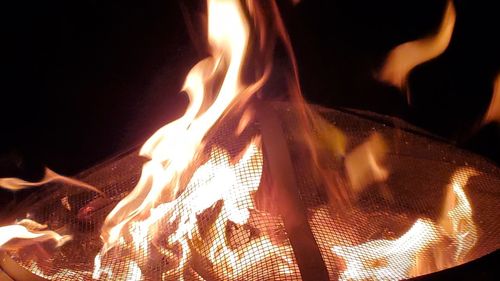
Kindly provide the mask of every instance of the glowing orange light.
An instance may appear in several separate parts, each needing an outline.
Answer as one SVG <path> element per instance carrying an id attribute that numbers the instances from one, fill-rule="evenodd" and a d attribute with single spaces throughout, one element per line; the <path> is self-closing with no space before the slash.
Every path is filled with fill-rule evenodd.
<path id="1" fill-rule="evenodd" d="M 451 39 L 455 23 L 456 15 L 454 6 L 452 1 L 449 0 L 439 29 L 435 35 L 409 42 L 403 43 L 392 50 L 389 54 L 379 74 L 380 79 L 401 89 L 405 87 L 408 75 L 413 68 L 440 55 L 445 51 L 449 44 Z"/>
<path id="2" fill-rule="evenodd" d="M 491 100 L 490 104 L 483 120 L 483 124 L 486 124 L 492 122 L 500 122 L 500 73 L 496 78 L 494 82 L 492 99 Z"/>

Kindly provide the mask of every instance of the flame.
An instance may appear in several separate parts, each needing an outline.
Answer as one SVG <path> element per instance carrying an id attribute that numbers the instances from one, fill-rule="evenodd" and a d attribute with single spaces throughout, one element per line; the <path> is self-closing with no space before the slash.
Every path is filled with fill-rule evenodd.
<path id="1" fill-rule="evenodd" d="M 461 168 L 454 173 L 446 197 L 441 217 L 439 223 L 443 228 L 445 233 L 454 240 L 457 248 L 454 257 L 456 263 L 462 262 L 465 256 L 476 243 L 478 238 L 477 228 L 474 223 L 472 217 L 472 208 L 463 189 L 470 177 L 480 174 L 472 168 Z"/>
<path id="2" fill-rule="evenodd" d="M 442 54 L 447 48 L 451 40 L 456 18 L 456 14 L 453 1 L 449 0 L 440 26 L 436 34 L 417 40 L 404 43 L 394 48 L 389 54 L 379 74 L 379 79 L 403 90 L 406 86 L 408 75 L 413 68 Z"/>
<path id="3" fill-rule="evenodd" d="M 42 242 L 51 240 L 55 242 L 57 247 L 61 246 L 65 243 L 71 239 L 71 236 L 65 235 L 61 235 L 53 231 L 45 230 L 47 227 L 47 225 L 43 225 L 36 222 L 28 219 L 24 219 L 14 224 L 0 227 L 0 248 L 6 246 L 11 240 L 16 239 L 20 239 L 24 240 L 22 245 L 30 244 L 34 244 Z"/>
<path id="4" fill-rule="evenodd" d="M 39 186 L 55 181 L 59 181 L 69 185 L 72 185 L 88 189 L 95 192 L 103 194 L 102 192 L 96 188 L 88 184 L 75 179 L 63 176 L 53 171 L 46 167 L 45 172 L 43 179 L 37 182 L 30 182 L 17 178 L 0 178 L 0 187 L 11 190 L 15 191 L 23 189 L 32 187 Z"/>
<path id="5" fill-rule="evenodd" d="M 189 95 L 190 103 L 185 114 L 177 120 L 168 124 L 156 132 L 142 147 L 140 154 L 152 159 L 143 166 L 141 178 L 134 190 L 115 207 L 106 218 L 101 236 L 104 242 L 103 253 L 113 247 L 117 242 L 123 229 L 127 223 L 135 218 L 148 212 L 157 202 L 160 197 L 167 192 L 170 198 L 176 197 L 180 189 L 180 177 L 202 148 L 202 141 L 204 136 L 236 98 L 242 89 L 240 82 L 240 73 L 248 39 L 248 27 L 241 9 L 237 1 L 226 1 L 218 0 L 208 2 L 208 26 L 209 42 L 212 49 L 212 56 L 198 63 L 189 73 L 185 81 L 184 90 Z M 217 72 L 223 71 L 226 67 L 225 76 L 215 99 L 209 108 L 203 111 L 204 98 L 209 93 L 205 93 L 206 87 L 213 75 Z"/>
<path id="6" fill-rule="evenodd" d="M 246 20 L 247 13 L 255 18 L 253 29 L 257 30 L 258 54 L 265 58 L 267 54 L 269 33 L 281 38 L 290 57 L 294 80 L 290 83 L 292 103 L 298 113 L 297 140 L 305 143 L 312 171 L 311 178 L 323 182 L 329 192 L 329 199 L 341 199 L 346 196 L 330 178 L 337 174 L 321 163 L 324 156 L 345 160 L 345 169 L 353 191 L 358 194 L 371 184 L 388 179 L 389 171 L 383 164 L 388 149 L 380 135 L 374 134 L 351 152 L 346 153 L 347 140 L 343 133 L 307 106 L 301 95 L 295 60 L 289 39 L 274 2 L 267 4 L 252 1 L 208 0 L 208 38 L 211 55 L 194 66 L 186 78 L 183 89 L 189 97 L 189 104 L 183 116 L 161 128 L 150 137 L 140 150 L 140 155 L 150 159 L 144 164 L 139 181 L 131 193 L 118 203 L 105 219 L 101 234 L 103 246 L 94 259 L 92 279 L 129 280 L 149 280 L 148 271 L 159 259 L 164 267 L 160 277 L 164 280 L 183 280 L 190 275 L 198 279 L 239 280 L 246 278 L 252 269 L 261 268 L 259 278 L 266 280 L 283 280 L 298 274 L 298 266 L 294 261 L 293 250 L 288 244 L 274 241 L 275 237 L 264 231 L 252 232 L 252 216 L 259 212 L 255 207 L 253 195 L 260 188 L 263 169 L 263 159 L 260 135 L 253 136 L 243 150 L 236 156 L 219 146 L 206 141 L 207 134 L 226 116 L 236 111 L 242 114 L 234 133 L 240 137 L 256 117 L 254 110 L 244 106 L 270 75 L 270 64 L 257 71 L 256 80 L 248 86 L 243 81 L 243 67 L 250 39 L 250 25 Z M 424 257 L 429 254 L 437 257 L 436 266 L 441 267 L 448 265 L 445 255 L 436 255 L 436 251 L 449 252 L 443 246 L 448 239 L 454 241 L 453 255 L 455 263 L 463 261 L 477 240 L 477 229 L 472 219 L 472 209 L 463 188 L 469 178 L 477 173 L 473 169 L 460 169 L 452 178 L 440 218 L 435 222 L 427 218 L 420 218 L 398 239 L 379 239 L 352 246 L 353 242 L 332 246 L 332 241 L 326 248 L 344 261 L 345 267 L 340 274 L 340 280 L 364 280 L 368 279 L 397 280 L 423 273 L 427 268 Z M 403 89 L 409 72 L 416 66 L 441 54 L 449 45 L 455 22 L 455 9 L 450 0 L 437 35 L 400 45 L 390 53 L 380 75 L 381 79 Z M 15 238 L 30 239 L 30 243 L 52 240 L 59 246 L 71 238 L 46 229 L 48 226 L 29 220 L 24 220 L 12 225 L 0 227 L 0 246 L 5 245 Z M 93 187 L 59 175 L 48 169 L 44 178 L 36 184 L 13 178 L 0 179 L 0 186 L 15 190 L 59 180 L 98 191 Z M 264 17 L 262 7 L 270 7 L 275 18 L 271 31 L 266 30 L 269 25 L 256 23 Z M 67 210 L 72 210 L 68 198 L 64 197 L 60 201 Z M 232 245 L 233 234 L 244 238 L 236 245 Z M 495 108 L 486 120 L 497 118 Z M 210 223 L 200 223 L 203 216 L 209 217 Z M 204 274 L 205 263 L 211 270 Z M 96 206 L 108 201 L 95 201 Z M 495 88 L 498 93 L 498 77 Z M 116 262 L 118 257 L 122 264 Z"/>
<path id="7" fill-rule="evenodd" d="M 192 256 L 192 250 L 188 245 L 193 238 L 199 235 L 197 223 L 197 216 L 211 208 L 220 200 L 224 202 L 221 212 L 218 217 L 219 223 L 214 223 L 218 228 L 216 237 L 212 243 L 209 257 L 215 263 L 215 254 L 217 247 L 225 247 L 223 251 L 234 258 L 235 254 L 225 245 L 225 227 L 229 221 L 241 225 L 247 223 L 249 216 L 249 210 L 254 208 L 251 193 L 255 192 L 259 186 L 262 169 L 262 155 L 258 145 L 259 139 L 254 139 L 250 144 L 236 164 L 231 164 L 230 157 L 227 152 L 217 147 L 212 150 L 210 159 L 196 170 L 186 188 L 180 196 L 171 202 L 161 204 L 151 210 L 148 219 L 132 221 L 129 228 L 135 253 L 140 256 L 144 255 L 149 256 L 151 251 L 148 241 L 148 235 L 153 235 L 152 240 L 165 239 L 170 246 L 181 245 L 182 250 L 177 262 L 179 266 L 163 274 L 172 278 L 178 278 L 185 268 L 187 261 Z M 168 218 L 168 223 L 177 224 L 175 231 L 166 237 L 156 237 L 159 223 L 162 218 Z M 95 279 L 99 278 L 102 272 L 106 272 L 109 276 L 113 270 L 101 268 L 101 257 L 105 252 L 96 257 L 94 275 Z M 173 257 L 168 249 L 155 245 L 166 257 Z M 254 171 L 254 176 L 249 178 L 247 171 Z"/>
<path id="8" fill-rule="evenodd" d="M 345 261 L 346 269 L 341 273 L 340 280 L 399 280 L 422 274 L 428 273 L 428 269 L 434 267 L 440 269 L 463 262 L 466 255 L 477 242 L 477 229 L 472 218 L 472 208 L 463 189 L 470 177 L 479 174 L 472 168 L 461 168 L 454 173 L 449 186 L 441 215 L 437 223 L 427 219 L 418 219 L 408 231 L 396 240 L 373 240 L 356 246 L 333 246 L 331 250 Z M 449 261 L 446 243 L 441 243 L 446 237 L 455 241 L 455 248 L 453 254 L 453 262 Z M 425 264 L 425 256 L 434 255 L 435 260 L 428 259 L 427 263 L 435 264 Z"/>
<path id="9" fill-rule="evenodd" d="M 350 180 L 352 189 L 357 193 L 361 192 L 364 188 L 373 183 L 385 181 L 389 175 L 389 171 L 382 164 L 385 158 L 387 152 L 387 148 L 380 134 L 373 134 L 364 143 L 357 147 L 350 153 L 346 156 L 345 165 L 348 177 Z"/>
<path id="10" fill-rule="evenodd" d="M 500 74 L 498 74 L 494 82 L 492 99 L 491 100 L 489 107 L 486 113 L 482 123 L 485 124 L 492 122 L 500 122 Z"/>
<path id="11" fill-rule="evenodd" d="M 408 277 L 415 266 L 419 255 L 439 241 L 439 233 L 435 226 L 431 221 L 419 219 L 406 233 L 396 240 L 375 240 L 355 246 L 348 247 L 344 246 L 333 246 L 332 251 L 341 257 L 346 261 L 346 268 L 340 276 L 339 280 L 400 280 Z"/>

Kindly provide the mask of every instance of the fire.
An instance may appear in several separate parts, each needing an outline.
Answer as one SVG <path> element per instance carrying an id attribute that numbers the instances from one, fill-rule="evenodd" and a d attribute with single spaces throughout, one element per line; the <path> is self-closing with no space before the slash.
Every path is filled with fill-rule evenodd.
<path id="1" fill-rule="evenodd" d="M 500 74 L 498 74 L 494 82 L 492 98 L 488 109 L 483 120 L 483 124 L 486 124 L 492 122 L 500 122 Z"/>
<path id="2" fill-rule="evenodd" d="M 191 162 L 201 150 L 203 137 L 214 124 L 224 113 L 242 90 L 239 76 L 248 38 L 248 28 L 240 7 L 235 1 L 208 1 L 208 30 L 213 56 L 202 61 L 193 68 L 188 75 L 183 90 L 189 95 L 190 103 L 186 113 L 180 118 L 157 131 L 142 147 L 140 154 L 151 159 L 143 168 L 140 181 L 131 193 L 115 207 L 113 211 L 108 215 L 103 228 L 102 237 L 105 243 L 103 249 L 104 253 L 118 243 L 121 231 L 128 222 L 148 212 L 157 202 L 159 198 L 167 193 L 170 199 L 175 198 L 181 188 L 179 182 L 181 174 L 186 170 Z M 215 99 L 209 108 L 204 110 L 203 106 L 208 95 L 205 91 L 213 76 L 216 72 L 225 70 L 225 76 Z"/>
<path id="3" fill-rule="evenodd" d="M 281 237 L 270 230 L 256 226 L 259 217 L 274 216 L 281 228 L 282 218 L 258 209 L 254 196 L 266 182 L 262 180 L 264 166 L 263 137 L 256 133 L 246 140 L 240 151 L 235 152 L 209 140 L 210 133 L 230 115 L 240 117 L 233 136 L 240 137 L 254 122 L 258 111 L 245 105 L 268 78 L 270 69 L 268 61 L 253 83 L 244 82 L 244 68 L 252 31 L 256 29 L 261 56 L 266 57 L 267 24 L 252 26 L 246 16 L 253 16 L 257 22 L 265 16 L 258 11 L 267 4 L 247 1 L 227 0 L 208 0 L 208 38 L 211 55 L 194 66 L 186 78 L 183 89 L 190 101 L 184 115 L 156 131 L 141 148 L 140 155 L 147 158 L 136 186 L 107 216 L 101 230 L 102 247 L 95 257 L 92 272 L 64 269 L 49 278 L 55 278 L 66 274 L 92 276 L 93 279 L 125 280 L 147 280 L 152 279 L 173 280 L 195 279 L 202 280 L 243 280 L 256 268 L 261 268 L 259 278 L 265 280 L 286 280 L 298 276 L 299 270 L 289 232 Z M 473 220 L 473 212 L 464 189 L 468 179 L 479 173 L 466 168 L 457 170 L 450 180 L 441 216 L 435 221 L 426 217 L 417 218 L 414 224 L 397 239 L 378 239 L 360 242 L 357 237 L 339 235 L 335 232 L 318 247 L 344 262 L 339 274 L 340 280 L 391 280 L 407 278 L 427 272 L 431 268 L 442 268 L 463 262 L 478 239 L 478 230 Z M 273 22 L 275 35 L 281 38 L 290 57 L 294 79 L 291 84 L 291 98 L 298 122 L 295 138 L 305 147 L 308 162 L 301 164 L 311 166 L 311 180 L 326 187 L 329 208 L 352 194 L 358 194 L 371 184 L 385 182 L 391 173 L 384 163 L 388 149 L 380 134 L 373 134 L 362 144 L 347 153 L 347 140 L 344 134 L 308 107 L 301 96 L 293 51 L 280 18 Z M 449 1 L 440 29 L 435 36 L 400 45 L 390 53 L 380 78 L 402 89 L 410 69 L 441 54 L 449 44 L 455 21 L 454 5 Z M 0 227 L 0 246 L 10 246 L 14 239 L 32 242 L 55 241 L 59 247 L 72 237 L 48 230 L 46 226 L 30 220 L 22 220 L 16 224 Z M 94 187 L 59 175 L 47 169 L 45 177 L 39 182 L 33 183 L 13 178 L 0 179 L 0 186 L 15 190 L 59 180 L 98 192 Z M 337 181 L 331 179 L 340 174 L 321 161 L 334 158 L 345 165 L 346 178 L 353 192 L 341 191 Z M 324 205 L 304 210 L 313 214 L 299 223 L 329 218 L 332 224 L 339 223 Z M 100 197 L 83 210 L 82 215 L 110 202 Z M 493 102 L 486 120 L 496 119 L 497 102 Z M 66 210 L 75 212 L 65 196 L 60 202 Z M 161 275 L 150 276 L 151 268 L 161 267 Z M 281 187 L 271 179 L 270 187 L 289 189 Z M 277 17 L 276 4 L 270 4 Z M 340 237 L 346 241 L 333 245 Z M 497 94 L 500 82 L 498 78 L 495 87 Z M 341 234 L 351 234 L 344 229 Z M 435 257 L 428 262 L 427 256 Z"/>
<path id="4" fill-rule="evenodd" d="M 236 164 L 231 164 L 231 160 L 227 152 L 219 148 L 212 150 L 209 161 L 197 169 L 182 194 L 173 201 L 161 204 L 150 210 L 150 216 L 144 220 L 134 220 L 128 229 L 132 238 L 133 250 L 139 255 L 150 255 L 152 246 L 166 256 L 177 259 L 178 266 L 168 272 L 164 273 L 165 278 L 179 278 L 192 254 L 192 249 L 189 245 L 193 239 L 201 239 L 196 217 L 214 206 L 217 202 L 222 201 L 223 205 L 215 223 L 214 233 L 206 238 L 211 246 L 208 257 L 214 266 L 241 259 L 235 252 L 226 246 L 226 226 L 230 222 L 240 225 L 247 223 L 249 216 L 249 211 L 254 208 L 251 194 L 256 191 L 259 185 L 262 171 L 262 155 L 258 143 L 258 139 L 254 139 Z M 152 240 L 166 240 L 169 246 L 180 245 L 182 253 L 177 258 L 168 248 L 150 244 L 147 237 L 152 235 Z M 157 237 L 160 227 L 166 218 L 169 224 L 176 224 L 176 230 L 165 237 Z M 100 269 L 101 255 L 96 257 L 97 268 L 94 272 L 94 278 L 99 278 L 102 272 L 112 276 L 112 269 Z M 232 262 L 227 264 L 233 268 L 238 268 L 240 263 Z M 249 178 L 247 173 L 248 169 L 254 171 L 253 177 Z M 256 261 L 252 258 L 252 262 Z"/>
<path id="5" fill-rule="evenodd" d="M 379 134 L 373 134 L 368 140 L 356 148 L 346 156 L 345 164 L 347 173 L 350 180 L 352 189 L 357 193 L 361 192 L 364 188 L 373 183 L 385 181 L 389 175 L 389 171 L 384 167 L 382 163 L 384 160 L 387 148 L 382 138 Z"/>
<path id="6" fill-rule="evenodd" d="M 96 188 L 88 184 L 75 179 L 74 179 L 60 175 L 46 167 L 45 172 L 43 179 L 37 182 L 30 182 L 17 178 L 0 178 L 0 187 L 11 190 L 15 191 L 36 186 L 40 186 L 54 181 L 59 181 L 69 185 L 72 185 L 84 188 L 100 193 L 103 193 Z"/>
<path id="7" fill-rule="evenodd" d="M 393 49 L 389 54 L 379 74 L 379 78 L 384 81 L 401 89 L 405 88 L 408 75 L 413 68 L 440 55 L 445 51 L 449 44 L 452 36 L 456 18 L 456 12 L 452 1 L 448 1 L 446 9 L 440 26 L 436 34 L 431 36 L 402 44 Z"/>
<path id="8" fill-rule="evenodd" d="M 457 248 L 454 254 L 454 259 L 457 263 L 462 262 L 468 252 L 475 244 L 478 238 L 477 229 L 472 219 L 472 208 L 463 189 L 470 177 L 478 175 L 478 172 L 471 168 L 463 168 L 456 171 L 452 178 L 452 181 L 448 189 L 441 217 L 439 222 L 447 236 L 448 236 L 454 240 Z"/>
<path id="9" fill-rule="evenodd" d="M 19 239 L 21 245 L 34 244 L 46 241 L 52 241 L 56 242 L 57 247 L 61 246 L 65 243 L 71 239 L 71 236 L 65 235 L 61 235 L 55 232 L 50 230 L 46 230 L 47 225 L 43 225 L 36 222 L 28 219 L 24 219 L 14 224 L 0 227 L 0 248 L 15 248 L 16 243 L 11 241 L 15 239 Z M 8 245 L 12 243 L 15 245 Z"/>
<path id="10" fill-rule="evenodd" d="M 214 208 L 217 202 L 222 201 L 223 205 L 217 220 L 221 220 L 214 231 L 217 235 L 212 238 L 209 259 L 215 266 L 219 266 L 221 253 L 224 258 L 224 263 L 232 268 L 233 275 L 245 272 L 233 261 L 243 259 L 225 245 L 224 236 L 226 225 L 231 222 L 241 226 L 248 221 L 249 211 L 254 208 L 251 195 L 259 186 L 263 163 L 258 138 L 252 141 L 237 163 L 233 164 L 227 152 L 220 148 L 213 148 L 208 161 L 193 172 L 191 179 L 185 188 L 181 185 L 181 177 L 192 164 L 194 160 L 202 156 L 205 145 L 203 141 L 206 134 L 225 113 L 231 105 L 246 97 L 241 96 L 245 89 L 241 82 L 241 70 L 249 36 L 249 28 L 241 7 L 237 1 L 208 0 L 208 35 L 212 56 L 200 62 L 191 70 L 186 79 L 184 90 L 189 96 L 190 102 L 185 114 L 180 118 L 157 131 L 142 147 L 140 154 L 151 159 L 143 167 L 141 178 L 134 190 L 111 211 L 105 221 L 101 236 L 104 242 L 102 250 L 96 257 L 93 278 L 99 278 L 103 272 L 113 277 L 112 269 L 102 263 L 110 249 L 123 247 L 127 242 L 124 237 L 131 237 L 134 254 L 150 256 L 152 246 L 163 255 L 174 260 L 176 266 L 164 274 L 163 278 L 182 278 L 187 264 L 192 259 L 192 240 L 200 238 L 196 217 L 208 209 Z M 175 226 L 175 230 L 165 237 L 157 237 L 161 231 L 161 222 L 166 220 L 170 224 Z M 214 77 L 224 73 L 224 78 L 216 93 L 207 92 L 212 87 L 216 86 Z M 250 170 L 255 172 L 252 178 L 245 177 L 241 172 Z M 149 243 L 148 236 L 154 241 L 168 241 L 165 246 L 158 242 Z M 240 122 L 239 130 L 243 130 L 248 122 Z M 215 97 L 213 101 L 209 100 L 210 95 Z"/>
<path id="11" fill-rule="evenodd" d="M 470 177 L 478 174 L 474 169 L 464 168 L 456 171 L 451 180 L 447 193 L 441 217 L 437 223 L 427 219 L 418 219 L 410 229 L 398 239 L 392 240 L 374 240 L 355 246 L 333 246 L 331 251 L 340 257 L 345 261 L 346 269 L 340 274 L 340 280 L 399 280 L 422 274 L 428 273 L 427 269 L 431 268 L 444 269 L 450 264 L 458 264 L 464 261 L 466 254 L 470 251 L 477 241 L 477 230 L 472 218 L 472 209 L 463 189 Z M 455 240 L 454 260 L 450 262 L 446 256 L 446 247 L 439 243 L 446 238 Z M 424 256 L 434 255 L 437 260 L 432 260 L 433 264 L 423 264 Z"/>
<path id="12" fill-rule="evenodd" d="M 374 240 L 366 243 L 351 247 L 341 246 L 335 246 L 331 249 L 334 253 L 346 260 L 346 268 L 340 276 L 339 280 L 399 280 L 407 278 L 415 265 L 419 255 L 432 246 L 437 244 L 439 238 L 439 234 L 434 224 L 430 221 L 419 219 L 406 233 L 396 240 Z"/>

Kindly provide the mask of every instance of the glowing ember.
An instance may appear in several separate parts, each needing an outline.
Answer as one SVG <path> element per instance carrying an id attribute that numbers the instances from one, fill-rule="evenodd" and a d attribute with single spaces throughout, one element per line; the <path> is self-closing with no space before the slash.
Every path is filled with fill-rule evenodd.
<path id="1" fill-rule="evenodd" d="M 203 146 L 202 140 L 207 132 L 221 116 L 242 90 L 239 80 L 241 66 L 248 38 L 248 29 L 240 7 L 236 1 L 208 1 L 208 30 L 213 56 L 198 63 L 189 73 L 185 83 L 184 89 L 188 94 L 191 102 L 185 114 L 180 118 L 157 131 L 142 147 L 140 154 L 152 159 L 143 166 L 141 178 L 135 189 L 124 199 L 120 202 L 108 216 L 103 227 L 102 236 L 104 241 L 103 254 L 115 246 L 125 225 L 136 218 L 145 215 L 158 203 L 159 198 L 167 193 L 171 199 L 176 197 L 181 187 L 179 182 L 181 174 L 186 170 Z M 205 95 L 205 88 L 214 72 L 226 71 L 225 78 L 222 83 L 215 99 L 209 108 L 203 111 L 203 106 Z"/>

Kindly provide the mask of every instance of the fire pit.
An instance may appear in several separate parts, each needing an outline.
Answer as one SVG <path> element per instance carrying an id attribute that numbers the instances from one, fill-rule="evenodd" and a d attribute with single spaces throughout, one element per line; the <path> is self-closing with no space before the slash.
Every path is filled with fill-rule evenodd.
<path id="1" fill-rule="evenodd" d="M 279 126 L 273 135 L 287 145 L 278 151 L 287 155 L 267 154 L 269 147 L 263 134 L 263 151 L 246 158 L 240 155 L 239 172 L 243 183 L 257 184 L 251 193 L 255 206 L 249 210 L 247 222 L 239 226 L 225 209 L 228 200 L 219 200 L 197 215 L 198 232 L 190 239 L 191 256 L 180 276 L 188 280 L 241 280 L 297 280 L 321 277 L 325 279 L 401 279 L 437 271 L 479 258 L 498 249 L 500 227 L 497 216 L 491 206 L 498 206 L 499 169 L 484 159 L 440 141 L 420 130 L 400 121 L 379 115 L 318 108 L 321 115 L 347 133 L 349 141 L 347 158 L 324 160 L 323 164 L 338 172 L 332 180 L 340 190 L 349 184 L 348 171 L 340 166 L 376 132 L 392 144 L 384 162 L 390 173 L 385 183 L 371 183 L 357 194 L 349 206 L 332 204 L 331 195 L 326 186 L 318 186 L 305 162 L 304 143 L 294 132 L 297 117 L 290 104 L 276 103 L 266 109 L 272 112 Z M 5 252 L 2 267 L 7 273 L 20 280 L 34 280 L 31 275 L 19 275 L 20 269 L 50 280 L 89 280 L 92 276 L 94 258 L 102 246 L 99 236 L 106 215 L 138 182 L 143 161 L 133 150 L 81 174 L 78 178 L 102 188 L 106 196 L 55 183 L 26 203 L 28 217 L 53 229 L 64 229 L 74 237 L 46 259 L 36 259 L 42 248 Z M 145 280 L 160 280 L 178 264 L 182 253 L 173 249 L 167 254 L 161 253 L 155 237 L 147 235 L 140 252 L 133 252 L 134 243 L 123 245 L 120 251 L 110 251 L 102 260 L 115 277 L 133 279 L 138 273 Z M 234 156 L 248 141 L 271 125 L 256 121 L 237 139 L 230 134 L 238 123 L 234 119 L 228 121 L 209 137 L 208 143 L 222 147 L 214 152 L 219 157 Z M 270 165 L 276 160 L 269 157 L 283 157 L 290 160 L 286 177 L 294 180 L 296 186 L 279 186 Z M 158 233 L 168 233 L 176 225 L 163 217 L 156 226 Z M 447 231 L 446 215 L 452 223 L 456 219 L 457 235 Z M 180 197 L 187 201 L 194 192 L 188 187 Z M 312 235 L 313 247 L 302 247 L 308 238 Z M 307 228 L 300 236 L 287 230 Z M 261 172 L 257 165 L 263 163 L 261 180 L 252 180 Z M 189 185 L 196 186 L 203 181 L 191 181 Z M 317 265 L 309 263 L 315 256 Z"/>
<path id="2" fill-rule="evenodd" d="M 79 175 L 78 180 L 63 177 L 49 170 L 41 182 L 33 183 L 11 178 L 0 178 L 0 185 L 14 190 L 43 183 L 44 188 L 18 206 L 12 224 L 0 227 L 1 269 L 14 280 L 337 280 L 399 280 L 435 272 L 474 260 L 497 250 L 500 244 L 500 224 L 494 207 L 499 205 L 498 187 L 500 183 L 500 169 L 480 157 L 459 149 L 403 121 L 365 112 L 327 109 L 307 104 L 302 98 L 293 52 L 275 2 L 208 0 L 208 38 L 211 54 L 192 68 L 183 87 L 190 101 L 184 115 L 161 128 L 139 149 L 132 150 Z M 291 71 L 283 100 L 270 102 L 263 86 L 269 79 L 272 67 L 272 50 L 278 38 L 288 54 Z M 444 32 L 449 35 L 454 21 L 453 7 L 450 1 Z M 397 72 L 391 82 L 404 87 L 404 73 Z M 416 42 L 420 52 L 427 46 Z M 418 61 L 430 58 L 426 52 Z M 400 54 L 393 61 L 398 67 Z M 401 53 L 414 49 L 405 47 Z"/>

